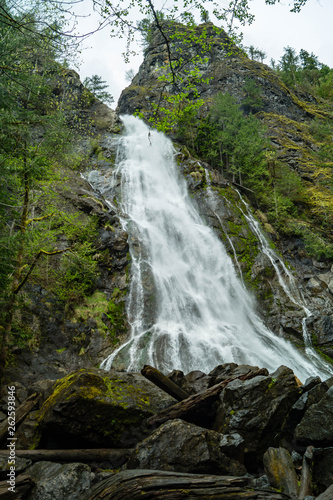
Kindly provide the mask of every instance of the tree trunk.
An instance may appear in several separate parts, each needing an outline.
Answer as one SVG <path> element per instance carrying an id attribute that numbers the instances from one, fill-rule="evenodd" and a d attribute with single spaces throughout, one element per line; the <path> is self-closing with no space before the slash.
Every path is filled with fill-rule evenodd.
<path id="1" fill-rule="evenodd" d="M 179 500 L 183 499 L 192 500 L 204 499 L 209 500 L 257 500 L 289 500 L 289 496 L 282 493 L 254 489 L 249 487 L 249 479 L 242 477 L 218 476 L 147 470 L 125 470 L 102 481 L 82 496 L 81 500 L 119 499 L 124 500 L 152 500 L 160 498 L 167 500 Z"/>
<path id="2" fill-rule="evenodd" d="M 179 401 L 189 398 L 189 394 L 158 370 L 155 368 L 148 365 L 145 365 L 141 371 L 142 375 L 164 391 L 165 392 L 173 397 Z"/>
<path id="3" fill-rule="evenodd" d="M 14 425 L 10 425 L 10 427 L 14 427 L 16 432 L 19 426 L 31 410 L 36 406 L 40 399 L 42 395 L 35 393 L 30 396 L 16 409 L 15 416 Z M 9 428 L 8 418 L 1 423 L 0 428 L 0 446 L 6 440 Z"/>
<path id="4" fill-rule="evenodd" d="M 203 422 L 206 425 L 210 425 L 215 415 L 213 405 L 218 399 L 221 392 L 228 383 L 236 379 L 247 380 L 259 375 L 267 375 L 267 369 L 261 369 L 254 372 L 250 371 L 246 374 L 238 377 L 234 377 L 227 380 L 223 381 L 201 393 L 193 395 L 182 401 L 177 403 L 174 405 L 165 409 L 149 418 L 146 422 L 152 426 L 158 426 L 168 420 L 178 418 L 203 426 Z"/>
<path id="5" fill-rule="evenodd" d="M 30 459 L 34 462 L 43 461 L 66 462 L 110 462 L 113 468 L 118 468 L 126 462 L 134 450 L 135 449 L 75 449 L 53 450 L 46 450 L 42 449 L 38 450 L 15 450 L 15 455 L 20 458 Z M 0 457 L 8 457 L 10 451 L 6 450 L 0 450 Z"/>

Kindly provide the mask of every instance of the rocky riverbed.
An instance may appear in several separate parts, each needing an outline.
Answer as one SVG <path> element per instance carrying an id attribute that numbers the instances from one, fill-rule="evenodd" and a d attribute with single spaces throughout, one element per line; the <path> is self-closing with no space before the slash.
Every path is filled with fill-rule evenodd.
<path id="1" fill-rule="evenodd" d="M 273 373 L 252 366 L 228 363 L 215 367 L 209 374 L 197 371 L 187 374 L 174 370 L 167 378 L 181 387 L 188 398 L 178 401 L 140 374 L 92 369 L 81 369 L 57 381 L 43 380 L 27 387 L 14 381 L 10 385 L 15 395 L 18 416 L 24 406 L 28 409 L 20 423 L 18 419 L 15 440 L 10 442 L 14 451 L 6 451 L 8 420 L 2 420 L 2 437 L 0 498 L 23 498 L 27 500 L 80 499 L 90 500 L 99 498 L 132 500 L 137 498 L 282 499 L 313 499 L 328 500 L 333 497 L 333 377 L 323 381 L 316 377 L 300 382 L 289 368 L 282 366 Z M 7 414 L 8 388 L 2 387 L 1 418 Z M 8 497 L 9 480 L 14 481 L 16 496 Z M 9 468 L 14 455 L 14 469 Z M 26 407 L 30 396 L 32 407 Z"/>

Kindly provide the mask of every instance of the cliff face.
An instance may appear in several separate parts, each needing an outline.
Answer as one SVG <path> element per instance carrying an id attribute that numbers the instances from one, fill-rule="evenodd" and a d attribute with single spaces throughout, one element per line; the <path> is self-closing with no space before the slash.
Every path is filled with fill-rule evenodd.
<path id="1" fill-rule="evenodd" d="M 192 29 L 174 23 L 162 25 L 169 40 L 172 62 L 183 59 L 179 69 L 174 69 L 177 76 L 182 78 L 191 71 L 198 67 L 201 76 L 196 82 L 198 93 L 209 105 L 212 98 L 219 92 L 229 93 L 235 97 L 240 105 L 247 97 L 244 87 L 247 77 L 260 87 L 262 104 L 260 108 L 263 112 L 280 114 L 294 120 L 304 120 L 313 113 L 311 106 L 313 100 L 309 95 L 310 102 L 301 102 L 294 94 L 290 92 L 277 76 L 275 72 L 265 65 L 249 59 L 243 51 L 236 47 L 223 30 L 219 30 L 211 23 L 203 24 Z M 184 89 L 184 84 L 177 79 L 173 84 L 172 79 L 166 86 L 163 77 L 170 74 L 169 58 L 169 50 L 159 30 L 155 29 L 152 41 L 145 53 L 145 58 L 137 74 L 133 79 L 130 85 L 122 93 L 116 110 L 118 114 L 132 114 L 138 111 L 143 113 L 146 119 L 152 115 L 152 103 L 156 103 L 172 92 L 179 92 Z M 183 42 L 184 35 L 191 41 Z"/>

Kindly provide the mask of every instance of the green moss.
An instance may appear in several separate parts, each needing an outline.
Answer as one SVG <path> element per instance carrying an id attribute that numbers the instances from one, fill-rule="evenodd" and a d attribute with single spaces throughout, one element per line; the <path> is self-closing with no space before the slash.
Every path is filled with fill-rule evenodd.
<path id="1" fill-rule="evenodd" d="M 97 291 L 95 291 L 90 297 L 86 297 L 83 302 L 74 309 L 73 319 L 76 321 L 80 321 L 86 323 L 90 319 L 94 319 L 97 324 L 97 328 L 102 331 L 106 331 L 106 327 L 102 320 L 102 315 L 108 311 L 108 301 L 104 293 Z"/>

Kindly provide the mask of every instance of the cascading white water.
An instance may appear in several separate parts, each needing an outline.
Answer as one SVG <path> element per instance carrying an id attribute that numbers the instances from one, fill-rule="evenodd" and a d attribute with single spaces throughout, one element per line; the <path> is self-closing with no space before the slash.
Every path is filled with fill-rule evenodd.
<path id="1" fill-rule="evenodd" d="M 267 367 L 270 371 L 282 364 L 290 366 L 302 380 L 312 375 L 329 376 L 330 370 L 323 361 L 319 369 L 291 345 L 268 330 L 254 312 L 254 303 L 238 279 L 231 260 L 222 244 L 211 229 L 204 224 L 193 205 L 187 191 L 186 182 L 178 173 L 173 146 L 170 140 L 159 132 L 150 132 L 147 126 L 137 118 L 126 116 L 122 118 L 126 131 L 120 142 L 116 175 L 122 175 L 122 192 L 121 209 L 126 216 L 122 222 L 131 239 L 136 242 L 132 257 L 132 279 L 128 310 L 131 327 L 131 338 L 102 363 L 102 368 L 109 369 L 114 361 L 125 352 L 128 357 L 128 370 L 139 370 L 143 364 L 151 364 L 165 372 L 176 368 L 186 372 L 196 369 L 208 372 L 217 365 L 226 362 L 245 363 Z M 144 295 L 147 284 L 147 268 L 152 275 L 154 299 L 156 309 L 154 323 L 146 327 Z"/>

